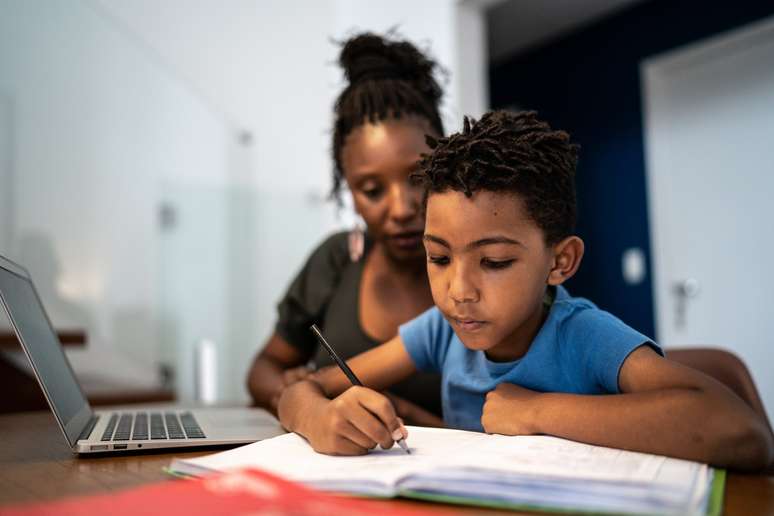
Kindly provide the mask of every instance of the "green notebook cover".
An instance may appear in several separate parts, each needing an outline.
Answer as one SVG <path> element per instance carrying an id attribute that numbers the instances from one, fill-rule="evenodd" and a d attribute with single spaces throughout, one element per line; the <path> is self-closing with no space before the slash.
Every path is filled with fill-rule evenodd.
<path id="1" fill-rule="evenodd" d="M 614 514 L 599 511 L 589 512 L 581 512 L 571 509 L 558 509 L 541 506 L 536 506 L 525 504 L 516 504 L 502 501 L 434 494 L 412 491 L 400 491 L 399 496 L 407 498 L 442 503 L 477 506 L 498 509 L 521 510 L 538 512 L 584 514 Z M 721 469 L 713 469 L 713 478 L 708 500 L 706 516 L 720 516 L 722 512 L 726 475 L 726 471 Z"/>
<path id="2" fill-rule="evenodd" d="M 516 504 L 488 499 L 470 498 L 411 491 L 406 490 L 398 493 L 398 497 L 448 504 L 475 506 L 498 509 L 521 510 L 541 512 L 572 514 L 584 513 L 571 509 L 559 509 L 523 504 Z M 706 516 L 718 516 L 722 515 L 726 475 L 726 471 L 722 469 L 713 469 L 713 478 L 707 506 Z M 168 474 L 180 478 L 196 478 L 189 475 L 177 472 L 166 467 L 162 469 Z M 368 498 L 381 498 L 374 496 L 365 496 L 356 494 L 344 493 L 343 494 L 352 496 Z M 588 514 L 613 514 L 602 512 L 584 512 Z"/>
<path id="3" fill-rule="evenodd" d="M 723 505 L 726 477 L 726 470 L 720 469 L 713 469 L 714 473 L 709 502 L 708 501 L 707 516 L 720 516 L 723 512 Z"/>

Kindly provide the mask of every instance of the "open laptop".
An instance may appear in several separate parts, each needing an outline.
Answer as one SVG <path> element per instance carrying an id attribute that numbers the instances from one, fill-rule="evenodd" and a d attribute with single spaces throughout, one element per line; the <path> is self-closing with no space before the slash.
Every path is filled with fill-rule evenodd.
<path id="1" fill-rule="evenodd" d="M 149 407 L 130 410 L 93 411 L 80 387 L 28 273 L 22 266 L 0 256 L 0 299 L 45 396 L 70 447 L 76 453 L 112 452 L 199 446 L 232 445 L 252 442 L 284 433 L 278 421 L 265 410 L 248 408 L 227 409 L 165 410 Z"/>

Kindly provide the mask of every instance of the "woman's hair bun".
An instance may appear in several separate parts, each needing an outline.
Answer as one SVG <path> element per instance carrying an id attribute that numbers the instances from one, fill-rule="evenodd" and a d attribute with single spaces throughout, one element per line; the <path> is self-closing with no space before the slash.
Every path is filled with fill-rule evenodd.
<path id="1" fill-rule="evenodd" d="M 344 42 L 338 61 L 351 85 L 369 80 L 393 80 L 410 82 L 420 92 L 435 103 L 441 98 L 443 91 L 434 77 L 434 71 L 439 67 L 437 63 L 422 53 L 411 42 L 391 39 L 391 35 L 382 36 L 367 32 L 355 36 Z"/>

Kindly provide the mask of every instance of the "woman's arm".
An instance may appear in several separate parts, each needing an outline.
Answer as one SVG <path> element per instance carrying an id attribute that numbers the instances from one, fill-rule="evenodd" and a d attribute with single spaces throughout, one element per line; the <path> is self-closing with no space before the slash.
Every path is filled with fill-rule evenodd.
<path id="1" fill-rule="evenodd" d="M 278 407 L 279 420 L 284 427 L 305 437 L 317 452 L 341 455 L 363 454 L 378 444 L 387 449 L 393 445 L 394 440 L 408 436 L 389 399 L 379 391 L 417 372 L 399 336 L 390 341 L 357 356 L 347 362 L 350 367 L 365 387 L 354 387 L 338 367 L 328 367 L 289 387 L 282 392 Z"/>
<path id="2" fill-rule="evenodd" d="M 766 426 L 744 402 L 723 385 L 699 372 L 662 358 L 645 345 L 630 353 L 619 373 L 619 387 L 623 394 L 590 396 L 555 393 L 539 393 L 509 384 L 502 384 L 487 395 L 481 422 L 487 432 L 515 435 L 522 434 L 548 434 L 592 444 L 677 457 L 742 470 L 759 470 L 768 466 L 774 458 L 774 444 L 771 433 Z"/>
<path id="3" fill-rule="evenodd" d="M 256 405 L 266 409 L 276 415 L 279 398 L 285 387 L 300 380 L 308 374 L 305 364 L 308 360 L 306 356 L 276 333 L 271 336 L 263 350 L 256 356 L 248 374 L 247 387 L 253 400 Z"/>
<path id="4" fill-rule="evenodd" d="M 247 378 L 247 387 L 255 404 L 275 413 L 280 394 L 286 386 L 309 374 L 303 366 L 310 360 L 315 352 L 317 344 L 308 329 L 313 322 L 318 322 L 315 315 L 324 313 L 331 298 L 341 286 L 340 281 L 341 273 L 349 262 L 346 233 L 340 232 L 329 236 L 315 248 L 293 280 L 277 306 L 277 326 L 290 341 L 276 332 L 271 336 L 261 352 L 257 354 Z"/>

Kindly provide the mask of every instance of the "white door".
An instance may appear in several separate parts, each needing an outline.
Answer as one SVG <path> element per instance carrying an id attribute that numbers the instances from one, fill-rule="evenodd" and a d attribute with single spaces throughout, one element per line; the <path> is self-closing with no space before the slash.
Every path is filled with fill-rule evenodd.
<path id="1" fill-rule="evenodd" d="M 751 371 L 772 421 L 774 416 L 774 203 L 774 19 L 770 19 L 646 61 L 641 66 L 644 104 L 647 169 L 652 243 L 657 337 L 662 346 L 717 346 L 727 348 L 741 357 Z"/>

